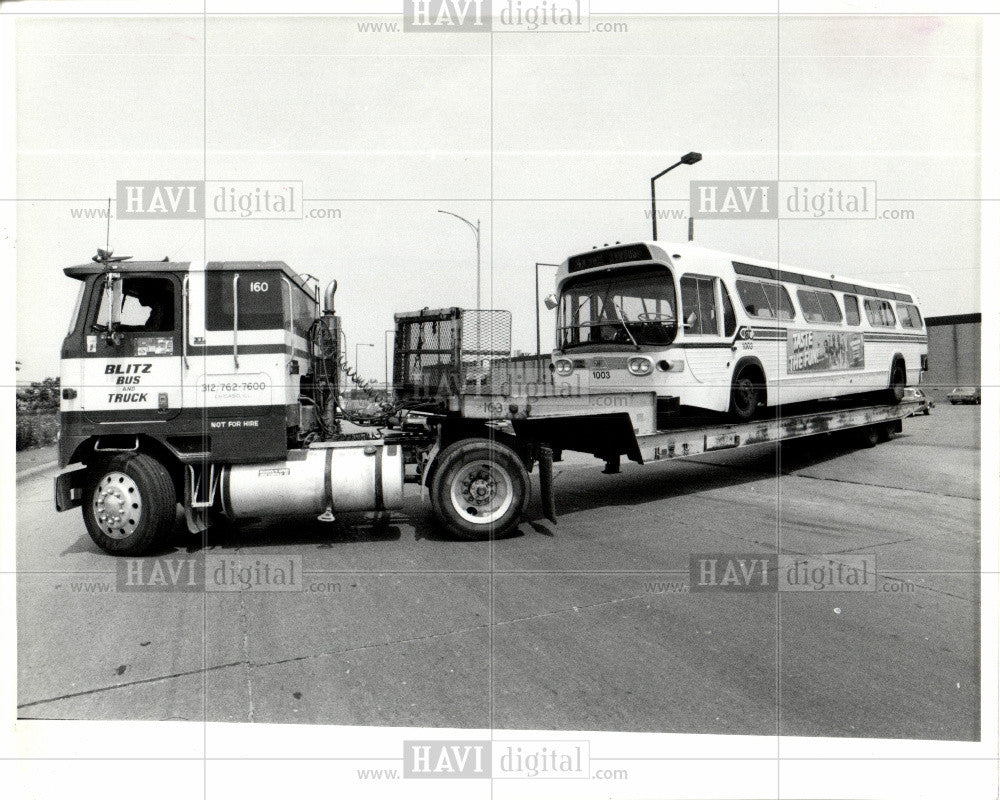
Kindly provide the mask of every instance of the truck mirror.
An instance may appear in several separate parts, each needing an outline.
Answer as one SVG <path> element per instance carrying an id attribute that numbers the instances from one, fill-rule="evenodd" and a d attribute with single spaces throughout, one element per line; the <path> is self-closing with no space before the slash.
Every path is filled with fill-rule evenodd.
<path id="1" fill-rule="evenodd" d="M 558 300 L 555 294 L 550 294 L 544 298 L 544 304 L 548 310 L 554 310 L 558 304 Z"/>
<path id="2" fill-rule="evenodd" d="M 109 316 L 108 327 L 105 333 L 105 338 L 108 344 L 117 347 L 121 342 L 121 335 L 119 329 L 121 322 L 121 315 L 123 299 L 123 288 L 121 275 L 116 273 L 109 273 L 106 278 L 104 292 L 109 305 Z"/>

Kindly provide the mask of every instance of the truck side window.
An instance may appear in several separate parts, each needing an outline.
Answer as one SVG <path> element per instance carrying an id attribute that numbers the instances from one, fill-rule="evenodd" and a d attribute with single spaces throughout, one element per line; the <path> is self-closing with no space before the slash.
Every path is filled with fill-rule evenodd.
<path id="1" fill-rule="evenodd" d="M 174 314 L 175 302 L 174 287 L 171 279 L 155 277 L 133 277 L 127 276 L 122 279 L 122 306 L 120 310 L 120 331 L 125 332 L 169 332 L 174 330 Z M 111 318 L 110 295 L 102 291 L 96 324 L 107 327 Z"/>
<path id="2" fill-rule="evenodd" d="M 285 328 L 285 311 L 282 299 L 282 285 L 281 273 L 268 270 L 225 271 L 219 270 L 210 270 L 205 273 L 206 291 L 206 329 L 212 331 L 233 330 L 233 283 L 235 275 L 239 272 L 238 293 L 238 326 L 240 330 L 280 330 Z"/>

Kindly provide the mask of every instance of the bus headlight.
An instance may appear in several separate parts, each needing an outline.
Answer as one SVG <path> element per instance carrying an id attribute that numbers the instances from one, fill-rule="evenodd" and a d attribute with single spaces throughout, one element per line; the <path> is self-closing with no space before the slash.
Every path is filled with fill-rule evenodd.
<path id="1" fill-rule="evenodd" d="M 555 372 L 559 377 L 567 377 L 573 373 L 573 364 L 571 360 L 567 359 L 560 359 L 554 362 Z"/>
<path id="2" fill-rule="evenodd" d="M 653 370 L 653 364 L 650 359 L 639 357 L 633 357 L 628 360 L 628 370 L 632 375 L 639 376 L 643 376 L 651 374 Z"/>

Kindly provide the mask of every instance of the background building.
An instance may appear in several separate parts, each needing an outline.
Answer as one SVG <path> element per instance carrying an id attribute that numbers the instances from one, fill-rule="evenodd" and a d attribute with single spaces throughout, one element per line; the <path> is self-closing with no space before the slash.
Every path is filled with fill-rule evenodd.
<path id="1" fill-rule="evenodd" d="M 923 377 L 923 386 L 932 396 L 941 397 L 953 388 L 964 385 L 978 386 L 981 380 L 980 361 L 981 313 L 964 314 L 925 318 L 929 338 L 928 347 L 929 370 Z"/>

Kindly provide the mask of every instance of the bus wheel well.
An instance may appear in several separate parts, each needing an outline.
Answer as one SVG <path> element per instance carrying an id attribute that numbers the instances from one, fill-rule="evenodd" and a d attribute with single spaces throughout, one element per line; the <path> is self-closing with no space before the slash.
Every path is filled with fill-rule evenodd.
<path id="1" fill-rule="evenodd" d="M 734 381 L 745 372 L 761 386 L 762 398 L 762 405 L 766 406 L 767 402 L 767 380 L 766 373 L 762 364 L 755 356 L 746 356 L 738 361 L 733 370 L 733 379 Z"/>

